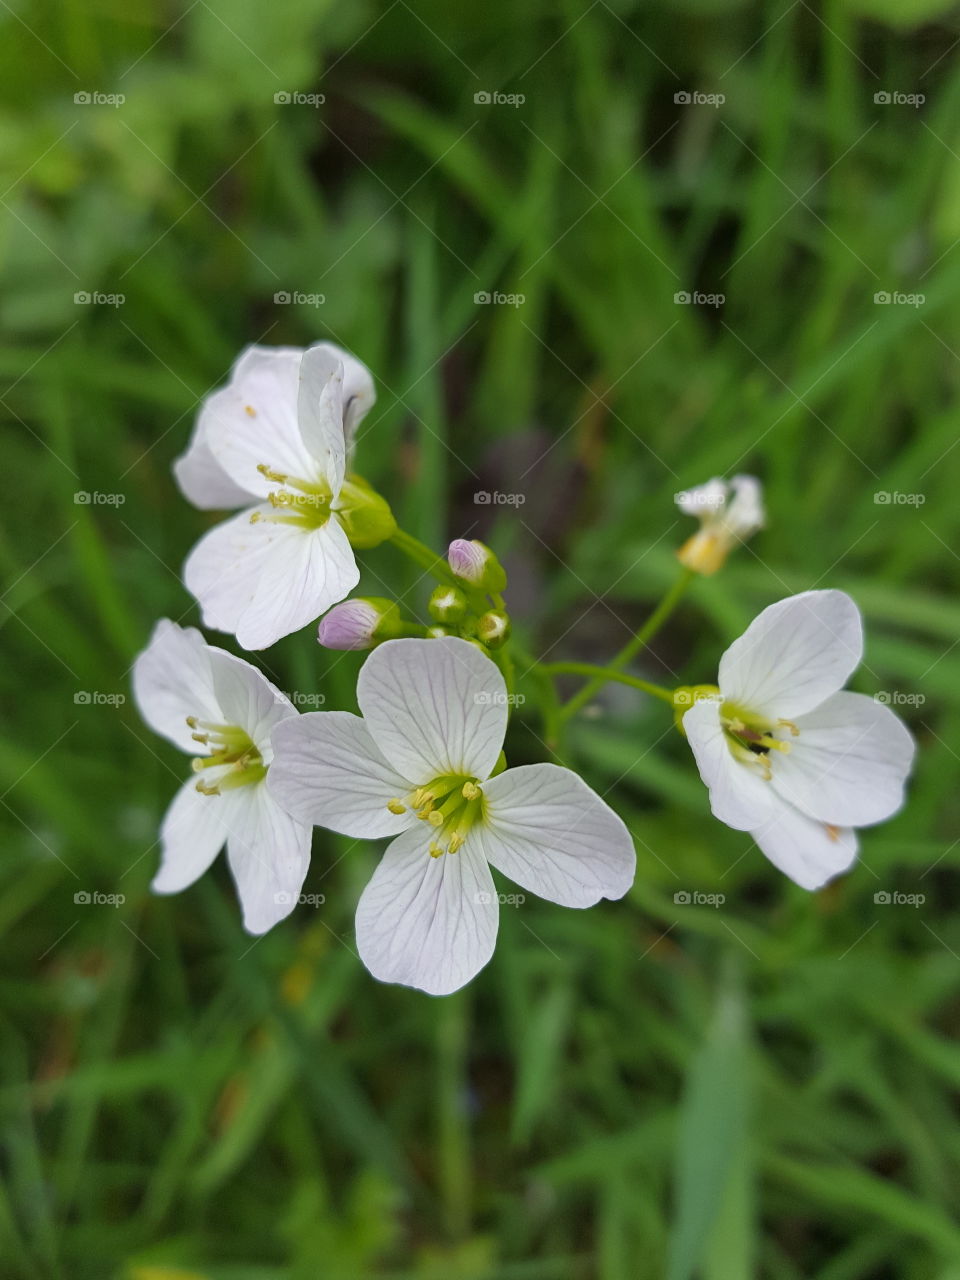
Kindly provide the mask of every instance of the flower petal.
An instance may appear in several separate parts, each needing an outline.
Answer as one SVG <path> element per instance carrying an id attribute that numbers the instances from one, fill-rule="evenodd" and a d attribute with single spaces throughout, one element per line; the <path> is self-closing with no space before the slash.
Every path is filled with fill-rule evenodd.
<path id="1" fill-rule="evenodd" d="M 483 784 L 484 822 L 469 833 L 468 842 L 476 841 L 488 862 L 517 884 L 544 899 L 570 907 L 589 907 L 602 898 L 621 898 L 634 880 L 636 862 L 634 844 L 625 824 L 578 775 L 567 769 L 545 763 L 512 768 Z"/>
<path id="2" fill-rule="evenodd" d="M 734 758 L 721 726 L 719 698 L 702 698 L 683 714 L 683 727 L 696 760 L 701 777 L 709 791 L 711 809 L 715 817 L 736 830 L 751 830 L 763 824 L 772 812 L 774 798 L 770 786 L 758 771 Z"/>
<path id="3" fill-rule="evenodd" d="M 202 410 L 201 423 L 204 438 L 215 460 L 229 478 L 249 494 L 263 499 L 276 485 L 256 470 L 261 463 L 280 473 L 311 480 L 317 476 L 317 465 L 304 445 L 298 426 L 299 370 L 303 354 L 299 348 L 251 346 L 244 351 L 234 367 L 229 384 L 209 397 Z"/>
<path id="4" fill-rule="evenodd" d="M 388 811 L 387 802 L 407 796 L 412 786 L 386 762 L 361 718 L 346 712 L 318 712 L 301 715 L 277 727 L 273 735 L 274 761 L 267 778 L 268 788 L 281 806 L 303 823 L 322 826 L 352 837 L 373 838 L 396 835 L 417 820 L 411 811 L 398 815 Z"/>
<path id="5" fill-rule="evenodd" d="M 909 773 L 915 750 L 913 738 L 901 720 L 889 708 L 862 694 L 842 690 L 796 721 L 800 736 L 792 740 L 792 751 L 773 760 L 773 787 L 784 799 L 813 819 L 838 825 L 857 827 L 883 821 L 901 808 L 905 781 Z"/>
<path id="6" fill-rule="evenodd" d="M 182 786 L 167 810 L 160 829 L 161 863 L 150 887 L 157 894 L 178 893 L 196 881 L 210 866 L 223 846 L 227 836 L 227 818 L 224 797 L 203 795 L 196 790 L 196 779 L 194 775 Z"/>
<path id="7" fill-rule="evenodd" d="M 718 684 L 725 698 L 744 708 L 772 718 L 792 718 L 811 710 L 841 688 L 862 659 L 863 641 L 860 613 L 852 599 L 840 590 L 808 591 L 783 600 L 765 609 L 727 650 L 720 661 Z"/>
<path id="8" fill-rule="evenodd" d="M 300 364 L 298 399 L 298 424 L 304 447 L 313 460 L 314 469 L 319 468 L 334 497 L 339 494 L 344 478 L 346 449 L 343 419 L 344 368 L 341 361 L 328 344 L 321 344 L 306 351 Z"/>
<path id="9" fill-rule="evenodd" d="M 442 774 L 458 774 L 485 779 L 490 775 L 502 747 L 507 721 L 507 700 L 504 679 L 495 664 L 472 643 L 451 636 L 436 640 L 403 639 L 385 642 L 373 651 L 361 670 L 356 695 L 371 734 L 382 753 L 398 771 L 421 785 Z"/>
<path id="10" fill-rule="evenodd" d="M 359 573 L 350 543 L 335 516 L 320 528 L 311 530 L 263 519 L 251 524 L 250 511 L 241 513 L 208 532 L 196 545 L 184 565 L 185 585 L 201 603 L 205 625 L 234 634 L 245 649 L 264 648 L 315 620 L 329 607 L 345 597 L 359 581 Z M 257 510 L 264 516 L 272 515 L 272 508 L 265 504 Z"/>
<path id="11" fill-rule="evenodd" d="M 357 946 L 363 963 L 376 978 L 418 988 L 432 995 L 446 995 L 462 987 L 487 963 L 493 953 L 498 925 L 499 904 L 489 869 L 481 854 L 465 845 L 458 853 L 432 858 L 427 851 L 433 830 L 423 822 L 393 840 L 361 896 L 356 915 Z"/>
<path id="12" fill-rule="evenodd" d="M 243 911 L 244 926 L 251 934 L 262 934 L 290 913 L 297 904 L 310 859 L 311 830 L 294 819 L 279 806 L 262 783 L 239 788 L 220 797 L 229 805 L 228 818 L 227 857 Z"/>
<path id="13" fill-rule="evenodd" d="M 151 728 L 191 754 L 197 754 L 197 746 L 192 736 L 193 731 L 186 723 L 187 715 L 218 722 L 222 719 L 215 689 L 210 657 L 211 651 L 198 629 L 180 627 L 169 619 L 162 619 L 156 625 L 148 645 L 134 663 L 132 678 L 134 700 L 143 719 Z"/>
<path id="14" fill-rule="evenodd" d="M 238 485 L 225 473 L 209 448 L 203 426 L 203 410 L 200 415 L 187 451 L 173 462 L 173 473 L 180 490 L 190 503 L 198 508 L 206 510 L 226 510 L 249 504 L 253 495 Z"/>
<path id="15" fill-rule="evenodd" d="M 271 735 L 273 729 L 280 721 L 299 715 L 290 700 L 256 668 L 244 660 L 217 648 L 210 647 L 209 654 L 217 700 L 222 712 L 223 722 L 244 728 L 260 752 L 265 764 L 269 765 L 273 755 Z"/>
<path id="16" fill-rule="evenodd" d="M 812 820 L 787 803 L 779 802 L 763 827 L 750 833 L 759 847 L 774 865 L 804 889 L 814 890 L 848 869 L 856 859 L 858 845 L 856 832 L 849 828 L 838 828 Z"/>

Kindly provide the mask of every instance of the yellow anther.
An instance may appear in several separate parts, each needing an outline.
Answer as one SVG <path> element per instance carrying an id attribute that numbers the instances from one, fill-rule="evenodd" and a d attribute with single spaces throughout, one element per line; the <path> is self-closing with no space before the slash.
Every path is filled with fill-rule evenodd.
<path id="1" fill-rule="evenodd" d="M 432 858 L 438 858 L 442 856 L 444 852 L 443 848 L 435 843 L 431 843 L 428 850 L 429 854 Z"/>
<path id="2" fill-rule="evenodd" d="M 195 789 L 201 794 L 209 796 L 220 795 L 220 790 L 217 785 L 210 786 L 201 779 L 195 783 Z"/>
<path id="3" fill-rule="evenodd" d="M 461 793 L 464 798 L 468 800 L 476 800 L 481 794 L 481 790 L 477 785 L 469 781 L 463 785 Z"/>
<path id="4" fill-rule="evenodd" d="M 257 464 L 257 471 L 267 479 L 275 483 L 284 484 L 288 482 L 288 477 L 284 474 L 278 472 L 270 467 L 266 464 Z"/>
<path id="5" fill-rule="evenodd" d="M 780 727 L 788 728 L 793 736 L 799 736 L 800 731 L 796 724 L 788 720 L 781 719 L 777 722 Z"/>
<path id="6" fill-rule="evenodd" d="M 464 836 L 458 832 L 454 832 L 449 839 L 448 852 L 452 854 L 457 852 L 464 843 Z"/>
<path id="7" fill-rule="evenodd" d="M 406 812 L 406 806 L 401 803 L 398 799 L 394 798 L 389 800 L 386 807 L 392 814 L 400 815 Z"/>
<path id="8" fill-rule="evenodd" d="M 193 740 L 205 745 L 209 743 L 209 734 L 203 734 L 193 733 L 191 736 Z"/>
<path id="9" fill-rule="evenodd" d="M 251 405 L 245 405 L 245 412 L 248 416 L 252 417 L 256 417 L 256 411 Z"/>
<path id="10" fill-rule="evenodd" d="M 198 727 L 199 722 L 197 717 L 191 715 L 186 717 L 186 723 L 192 730 Z"/>
<path id="11" fill-rule="evenodd" d="M 435 827 L 441 827 L 444 822 L 444 817 L 439 811 L 433 810 L 427 814 L 427 820 Z"/>

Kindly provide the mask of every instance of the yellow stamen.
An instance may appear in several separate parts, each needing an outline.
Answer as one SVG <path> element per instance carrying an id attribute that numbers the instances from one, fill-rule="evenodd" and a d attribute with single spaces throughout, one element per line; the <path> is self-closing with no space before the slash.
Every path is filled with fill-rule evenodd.
<path id="1" fill-rule="evenodd" d="M 392 798 L 394 799 L 389 800 L 386 807 L 392 813 L 396 815 L 400 815 L 406 812 L 406 806 L 401 803 L 398 799 Z"/>

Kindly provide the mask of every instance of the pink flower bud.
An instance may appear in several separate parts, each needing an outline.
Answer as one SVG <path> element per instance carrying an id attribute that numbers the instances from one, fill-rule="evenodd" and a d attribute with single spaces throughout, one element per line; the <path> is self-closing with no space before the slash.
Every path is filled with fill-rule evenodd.
<path id="1" fill-rule="evenodd" d="M 318 629 L 318 641 L 322 646 L 337 650 L 362 650 L 372 648 L 375 642 L 374 634 L 384 612 L 379 601 L 358 598 L 348 600 L 336 605 L 326 613 L 320 621 Z"/>

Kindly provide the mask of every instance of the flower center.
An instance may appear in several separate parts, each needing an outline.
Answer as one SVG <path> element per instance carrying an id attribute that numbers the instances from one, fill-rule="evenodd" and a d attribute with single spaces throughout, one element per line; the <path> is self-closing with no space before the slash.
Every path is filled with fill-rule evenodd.
<path id="1" fill-rule="evenodd" d="M 401 814 L 412 808 L 418 819 L 428 822 L 436 831 L 429 847 L 430 856 L 436 858 L 446 853 L 454 854 L 462 847 L 470 830 L 484 817 L 484 798 L 478 779 L 463 775 L 442 775 L 423 786 L 414 790 L 403 800 L 391 799 L 386 806 L 392 813 Z"/>
<path id="2" fill-rule="evenodd" d="M 792 745 L 785 735 L 796 737 L 800 732 L 796 725 L 784 719 L 773 721 L 726 701 L 722 705 L 720 711 L 721 724 L 731 752 L 738 761 L 760 772 L 765 781 L 772 779 L 771 752 L 790 753 Z"/>
<path id="3" fill-rule="evenodd" d="M 308 480 L 284 474 L 260 463 L 256 469 L 268 480 L 283 487 L 269 493 L 268 499 L 274 510 L 272 514 L 257 511 L 250 516 L 251 522 L 265 520 L 270 522 L 292 524 L 308 530 L 321 527 L 329 520 L 332 495 L 328 486 L 324 480 Z"/>
<path id="4" fill-rule="evenodd" d="M 208 775 L 210 782 L 201 776 L 196 783 L 196 789 L 204 795 L 218 795 L 224 791 L 258 782 L 265 777 L 267 770 L 260 752 L 246 731 L 238 726 L 211 723 L 189 715 L 186 722 L 193 731 L 192 738 L 210 749 L 208 755 L 195 757 L 192 761 L 193 771 L 202 775 L 208 768 L 219 771 Z"/>

